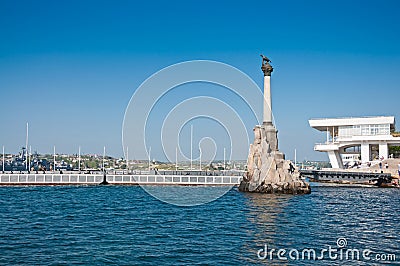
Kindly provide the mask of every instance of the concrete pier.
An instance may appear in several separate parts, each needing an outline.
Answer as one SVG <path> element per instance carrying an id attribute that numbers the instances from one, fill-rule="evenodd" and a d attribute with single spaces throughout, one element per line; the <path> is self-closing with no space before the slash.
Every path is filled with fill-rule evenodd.
<path id="1" fill-rule="evenodd" d="M 392 177 L 390 173 L 376 173 L 372 172 L 352 171 L 338 171 L 330 170 L 332 171 L 322 170 L 300 170 L 301 176 L 306 177 L 315 182 L 322 182 L 344 184 L 366 184 L 370 185 L 383 186 L 392 183 Z"/>

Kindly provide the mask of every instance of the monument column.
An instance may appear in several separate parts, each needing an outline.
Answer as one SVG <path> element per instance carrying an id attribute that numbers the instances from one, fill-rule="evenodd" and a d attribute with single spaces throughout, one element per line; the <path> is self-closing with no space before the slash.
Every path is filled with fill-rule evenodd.
<path id="1" fill-rule="evenodd" d="M 239 191 L 263 193 L 279 193 L 302 194 L 307 194 L 311 193 L 310 185 L 306 182 L 300 179 L 300 173 L 292 163 L 285 160 L 285 154 L 278 149 L 278 132 L 272 122 L 271 93 L 271 73 L 273 69 L 269 62 L 272 62 L 266 56 L 260 55 L 263 59 L 261 69 L 264 74 L 264 85 L 263 124 L 254 126 L 254 143 L 250 144 L 249 155 L 247 159 L 247 170 L 242 179 L 239 186 Z"/>
<path id="2" fill-rule="evenodd" d="M 271 61 L 265 56 L 261 54 L 262 60 L 262 64 L 261 68 L 264 74 L 264 95 L 263 118 L 263 127 L 265 131 L 266 138 L 269 144 L 272 151 L 278 151 L 278 146 L 277 131 L 272 122 L 272 109 L 271 86 L 271 73 L 273 72 L 273 68 L 270 64 Z M 284 156 L 282 153 L 282 157 Z"/>
<path id="3" fill-rule="evenodd" d="M 264 125 L 271 124 L 272 124 L 272 110 L 271 91 L 270 82 L 271 76 L 269 75 L 264 75 L 264 106 L 263 123 Z"/>
<path id="4" fill-rule="evenodd" d="M 263 125 L 256 125 L 254 129 L 254 142 L 250 145 L 249 154 L 247 162 L 247 170 L 242 179 L 238 189 L 241 191 L 263 193 L 279 193 L 302 194 L 307 194 L 311 192 L 309 184 L 300 179 L 300 173 L 290 161 L 285 160 L 285 155 L 278 150 L 278 144 L 277 131 L 272 122 L 271 93 L 270 80 L 273 67 L 269 64 L 270 60 L 261 54 L 263 60 L 261 68 L 264 74 L 264 96 Z"/>

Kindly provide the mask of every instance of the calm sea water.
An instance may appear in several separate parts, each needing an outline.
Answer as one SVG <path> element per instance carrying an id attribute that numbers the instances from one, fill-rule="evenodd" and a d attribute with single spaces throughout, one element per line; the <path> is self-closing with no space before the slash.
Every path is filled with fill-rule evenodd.
<path id="1" fill-rule="evenodd" d="M 244 194 L 234 188 L 221 198 L 208 204 L 192 207 L 179 207 L 162 202 L 147 194 L 140 186 L 101 186 L 57 187 L 0 187 L 0 265 L 59 265 L 68 264 L 103 265 L 107 264 L 128 265 L 260 265 L 281 263 L 277 258 L 260 260 L 256 254 L 264 247 L 302 250 L 306 248 L 320 250 L 329 246 L 337 247 L 337 238 L 346 238 L 347 248 L 370 249 L 375 254 L 395 254 L 397 261 L 389 264 L 400 263 L 400 189 L 314 187 L 311 195 L 296 196 Z M 290 260 L 282 263 L 288 265 L 365 265 L 378 264 L 378 261 L 348 261 L 332 260 L 328 258 L 324 260 Z M 180 187 L 188 193 L 203 193 L 219 188 L 189 187 Z M 167 187 L 158 187 L 169 192 Z"/>

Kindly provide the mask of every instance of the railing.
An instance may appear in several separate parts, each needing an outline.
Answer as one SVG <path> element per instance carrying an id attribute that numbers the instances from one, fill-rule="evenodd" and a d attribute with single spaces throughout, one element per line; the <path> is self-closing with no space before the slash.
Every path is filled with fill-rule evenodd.
<path id="1" fill-rule="evenodd" d="M 88 184 L 92 183 L 94 184 L 102 182 L 104 176 L 100 175 L 80 174 L 0 174 L 0 184 L 6 183 L 27 184 L 60 184 L 64 183 L 67 184 L 71 183 L 84 184 Z"/>
<path id="2" fill-rule="evenodd" d="M 313 146 L 320 145 L 334 145 L 339 143 L 339 142 L 335 140 L 333 143 L 332 141 L 321 143 L 315 143 L 315 145 Z"/>
<path id="3" fill-rule="evenodd" d="M 176 175 L 107 175 L 106 180 L 111 184 L 126 184 L 173 185 L 238 185 L 241 180 L 242 176 L 198 176 Z M 19 184 L 17 185 L 42 184 L 99 184 L 103 181 L 104 175 L 84 174 L 0 174 L 0 184 Z"/>
<path id="4" fill-rule="evenodd" d="M 364 116 L 360 117 L 344 117 L 328 118 L 312 118 L 308 120 L 322 120 L 322 121 L 326 120 L 343 119 L 352 119 L 369 118 L 387 118 L 387 116 Z"/>
<path id="5" fill-rule="evenodd" d="M 329 150 L 337 150 L 338 148 L 338 143 L 336 142 L 328 142 L 324 143 L 317 143 L 314 145 L 314 149 L 315 151 L 324 150 L 324 151 Z"/>

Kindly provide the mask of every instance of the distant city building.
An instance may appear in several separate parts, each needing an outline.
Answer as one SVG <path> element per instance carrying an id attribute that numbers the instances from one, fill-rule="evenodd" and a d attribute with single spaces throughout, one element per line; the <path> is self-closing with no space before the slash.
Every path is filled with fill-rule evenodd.
<path id="1" fill-rule="evenodd" d="M 343 168 L 347 166 L 351 163 L 367 163 L 374 160 L 389 158 L 389 146 L 400 146 L 400 137 L 393 133 L 395 130 L 395 120 L 394 116 L 382 116 L 380 117 L 341 118 L 327 119 L 310 119 L 309 123 L 311 127 L 326 133 L 326 142 L 316 144 L 314 150 L 328 153 L 329 158 L 332 168 Z"/>

